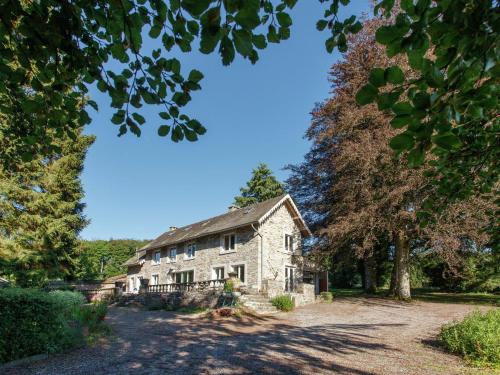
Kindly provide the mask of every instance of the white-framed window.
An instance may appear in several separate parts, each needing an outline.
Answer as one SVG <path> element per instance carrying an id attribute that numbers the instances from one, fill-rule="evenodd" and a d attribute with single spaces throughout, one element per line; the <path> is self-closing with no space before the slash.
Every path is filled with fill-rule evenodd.
<path id="1" fill-rule="evenodd" d="M 174 248 L 170 248 L 168 251 L 168 258 L 169 262 L 176 262 L 177 258 L 177 254 L 175 246 Z"/>
<path id="2" fill-rule="evenodd" d="M 151 281 L 151 285 L 159 285 L 159 274 L 152 274 Z"/>
<path id="3" fill-rule="evenodd" d="M 224 267 L 214 267 L 213 270 L 213 279 L 216 280 L 223 280 L 225 277 Z"/>
<path id="4" fill-rule="evenodd" d="M 161 263 L 161 252 L 162 251 L 158 250 L 153 253 L 152 263 L 156 265 Z"/>
<path id="5" fill-rule="evenodd" d="M 195 243 L 191 243 L 186 246 L 185 257 L 185 259 L 194 259 L 195 257 L 196 249 L 196 245 Z"/>
<path id="6" fill-rule="evenodd" d="M 239 264 L 237 265 L 233 265 L 232 268 L 234 272 L 235 272 L 242 283 L 245 283 L 245 265 L 243 264 Z"/>
<path id="7" fill-rule="evenodd" d="M 285 234 L 284 237 L 284 250 L 288 252 L 293 252 L 294 250 L 294 245 L 293 236 L 290 234 Z"/>
<path id="8" fill-rule="evenodd" d="M 190 270 L 188 271 L 176 272 L 175 275 L 175 282 L 178 283 L 183 283 L 194 282 L 194 270 Z"/>
<path id="9" fill-rule="evenodd" d="M 236 250 L 236 235 L 235 233 L 231 233 L 222 236 L 221 246 L 223 251 L 231 251 Z"/>

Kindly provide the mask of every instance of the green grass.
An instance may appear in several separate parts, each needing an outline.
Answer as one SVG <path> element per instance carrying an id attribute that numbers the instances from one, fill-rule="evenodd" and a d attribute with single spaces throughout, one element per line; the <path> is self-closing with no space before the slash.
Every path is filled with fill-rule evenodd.
<path id="1" fill-rule="evenodd" d="M 459 293 L 449 292 L 443 292 L 436 289 L 426 288 L 412 289 L 412 298 L 429 302 L 452 303 L 468 304 L 489 305 L 496 305 L 500 306 L 500 295 L 498 294 L 473 292 L 463 292 Z"/>
<path id="2" fill-rule="evenodd" d="M 496 305 L 500 306 L 500 295 L 488 293 L 466 292 L 461 293 L 449 292 L 444 292 L 434 288 L 416 288 L 412 290 L 412 298 L 415 300 L 419 300 L 431 302 L 444 303 L 474 304 L 483 305 Z M 334 297 L 354 297 L 365 296 L 367 295 L 362 288 L 342 289 L 335 289 L 332 290 Z M 380 289 L 375 295 L 382 297 L 386 296 L 389 290 L 385 289 Z"/>
<path id="3" fill-rule="evenodd" d="M 444 326 L 441 330 L 439 338 L 444 347 L 451 352 L 463 356 L 466 361 L 476 366 L 489 367 L 500 369 L 500 310 L 494 309 L 484 313 L 477 311 L 470 314 L 461 321 Z"/>

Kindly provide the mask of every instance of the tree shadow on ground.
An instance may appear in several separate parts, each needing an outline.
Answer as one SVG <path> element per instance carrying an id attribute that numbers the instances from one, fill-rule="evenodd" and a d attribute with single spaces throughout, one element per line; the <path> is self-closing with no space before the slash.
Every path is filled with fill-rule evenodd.
<path id="1" fill-rule="evenodd" d="M 121 331 L 119 340 L 112 349 L 114 361 L 120 363 L 124 371 L 131 372 L 142 370 L 146 373 L 161 369 L 170 374 L 231 373 L 265 373 L 294 374 L 335 372 L 333 373 L 366 375 L 372 373 L 336 362 L 334 358 L 362 352 L 376 352 L 390 349 L 386 345 L 374 343 L 373 334 L 384 326 L 398 326 L 402 324 L 330 324 L 307 327 L 298 327 L 273 317 L 257 317 L 214 321 L 202 318 L 183 317 L 175 313 L 159 313 L 142 318 L 141 329 L 137 331 L 133 329 Z M 119 330 L 124 320 L 121 312 L 110 317 L 110 322 Z"/>

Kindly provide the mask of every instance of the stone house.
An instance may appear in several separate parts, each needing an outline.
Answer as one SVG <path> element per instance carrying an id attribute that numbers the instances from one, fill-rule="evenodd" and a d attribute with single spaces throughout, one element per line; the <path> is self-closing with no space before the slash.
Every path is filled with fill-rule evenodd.
<path id="1" fill-rule="evenodd" d="M 140 289 L 141 283 L 150 286 L 166 284 L 196 283 L 211 280 L 222 280 L 228 277 L 229 272 L 235 272 L 249 294 L 264 293 L 271 297 L 278 294 L 302 292 L 306 283 L 308 288 L 317 294 L 327 288 L 326 272 L 310 271 L 304 268 L 302 249 L 302 243 L 311 233 L 290 196 L 283 195 L 245 208 L 230 206 L 227 213 L 179 228 L 172 227 L 167 231 L 138 251 L 135 256 L 127 261 L 127 292 L 134 293 Z"/>

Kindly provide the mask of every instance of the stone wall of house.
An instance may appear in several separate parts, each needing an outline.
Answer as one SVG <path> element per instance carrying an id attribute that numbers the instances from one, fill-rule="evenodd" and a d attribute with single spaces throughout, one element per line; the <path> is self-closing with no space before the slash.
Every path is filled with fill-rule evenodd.
<path id="1" fill-rule="evenodd" d="M 269 299 L 271 299 L 277 296 L 286 294 L 291 296 L 294 301 L 296 307 L 303 306 L 308 304 L 315 303 L 316 299 L 315 292 L 315 284 L 299 283 L 298 284 L 295 292 L 289 293 L 284 291 L 282 282 L 279 280 L 263 280 L 263 291 L 265 292 Z"/>
<path id="2" fill-rule="evenodd" d="M 290 210 L 285 203 L 265 221 L 258 230 L 263 236 L 263 280 L 274 280 L 278 282 L 273 284 L 273 288 L 276 288 L 278 284 L 280 285 L 283 292 L 285 285 L 285 267 L 292 267 L 294 270 L 294 277 L 299 284 L 302 279 L 302 252 L 301 241 L 302 237 L 299 228 L 293 219 Z M 285 250 L 285 234 L 289 234 L 293 236 L 294 248 L 294 252 L 292 253 Z"/>
<path id="3" fill-rule="evenodd" d="M 296 307 L 302 306 L 314 303 L 316 302 L 315 288 L 314 284 L 301 283 L 298 286 L 296 293 L 291 293 L 291 296 L 294 301 Z"/>
<path id="4" fill-rule="evenodd" d="M 155 250 L 149 251 L 146 256 L 145 261 L 140 270 L 136 275 L 150 280 L 151 285 L 152 275 L 159 274 L 159 284 L 165 284 L 175 282 L 174 273 L 193 270 L 194 272 L 194 281 L 203 281 L 215 279 L 213 272 L 214 267 L 224 267 L 225 277 L 231 271 L 233 266 L 240 265 L 245 265 L 245 283 L 248 288 L 257 288 L 258 278 L 258 241 L 251 227 L 246 227 L 235 230 L 203 237 L 190 242 L 183 243 L 161 249 L 161 260 L 160 264 L 156 264 L 152 261 Z M 224 234 L 236 233 L 236 249 L 225 253 L 222 248 L 222 239 Z M 185 259 L 187 244 L 196 243 L 196 252 L 194 259 Z M 174 262 L 170 261 L 168 257 L 168 250 L 175 247 L 178 254 Z M 129 270 L 129 278 L 131 273 Z"/>

